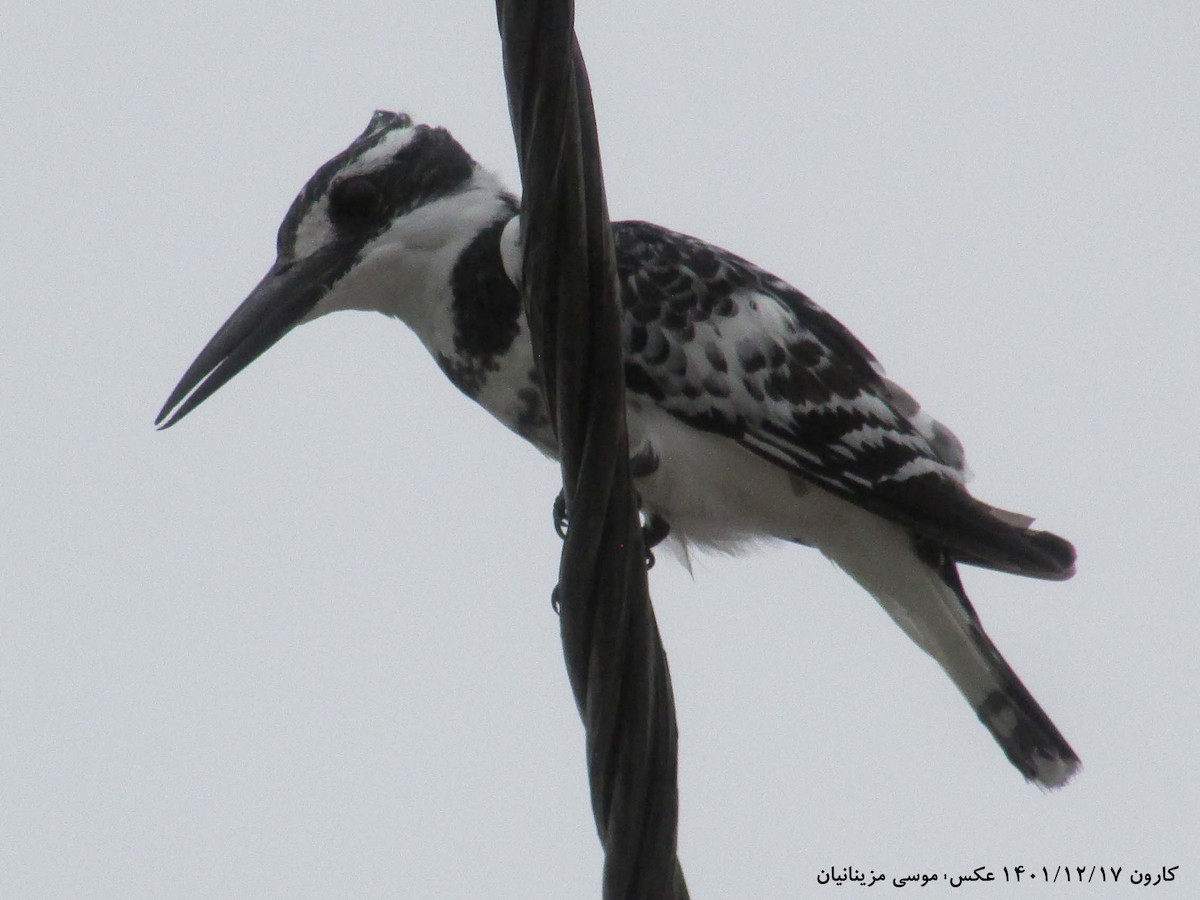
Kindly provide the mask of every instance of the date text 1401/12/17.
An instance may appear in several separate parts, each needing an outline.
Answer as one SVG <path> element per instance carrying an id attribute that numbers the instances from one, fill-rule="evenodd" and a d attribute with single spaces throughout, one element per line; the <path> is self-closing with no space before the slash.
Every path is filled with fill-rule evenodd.
<path id="1" fill-rule="evenodd" d="M 1123 876 L 1128 883 L 1150 886 L 1175 880 L 1178 865 L 1144 872 L 1137 869 L 1127 870 L 1122 866 L 1054 866 L 1029 867 L 1019 865 L 1002 867 L 996 872 L 982 865 L 967 874 L 925 873 L 898 875 L 889 879 L 886 873 L 873 870 L 857 870 L 854 866 L 822 868 L 817 877 L 818 884 L 842 884 L 850 882 L 868 886 L 890 882 L 896 888 L 916 884 L 923 886 L 936 881 L 945 881 L 955 888 L 967 883 L 983 881 L 1028 882 L 1042 881 L 1048 883 L 1119 883 Z"/>
<path id="2" fill-rule="evenodd" d="M 1051 883 L 1065 882 L 1070 883 L 1119 883 L 1123 876 L 1129 884 L 1154 885 L 1175 880 L 1178 865 L 1168 867 L 1164 865 L 1158 871 L 1133 869 L 1126 873 L 1123 866 L 1066 866 L 1060 865 L 1052 868 L 1045 866 L 1028 869 L 1022 866 L 1002 867 L 1006 881 L 1019 882 L 1023 880 L 1041 880 Z"/>

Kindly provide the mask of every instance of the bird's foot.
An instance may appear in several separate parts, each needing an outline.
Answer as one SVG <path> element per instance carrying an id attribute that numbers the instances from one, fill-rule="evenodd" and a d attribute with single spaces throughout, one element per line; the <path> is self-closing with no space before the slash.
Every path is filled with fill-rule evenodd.
<path id="1" fill-rule="evenodd" d="M 654 513 L 649 513 L 642 525 L 642 535 L 646 556 L 646 569 L 652 568 L 656 560 L 652 549 L 666 539 L 670 532 L 670 525 L 666 520 Z"/>
<path id="2" fill-rule="evenodd" d="M 555 499 L 553 504 L 552 513 L 554 529 L 560 538 L 565 540 L 569 525 L 564 492 L 560 490 Z"/>
<path id="3" fill-rule="evenodd" d="M 670 533 L 670 525 L 666 520 L 654 513 L 649 513 L 641 526 L 643 542 L 646 553 L 646 569 L 652 568 L 655 563 L 653 548 L 662 542 Z M 564 493 L 560 490 L 554 501 L 552 509 L 552 517 L 554 528 L 559 537 L 565 540 L 569 527 L 569 522 Z M 557 598 L 553 601 L 557 612 Z"/>

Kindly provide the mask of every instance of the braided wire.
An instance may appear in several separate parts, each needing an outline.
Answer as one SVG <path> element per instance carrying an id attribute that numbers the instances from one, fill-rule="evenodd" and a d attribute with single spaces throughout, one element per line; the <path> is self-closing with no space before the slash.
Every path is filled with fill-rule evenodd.
<path id="1" fill-rule="evenodd" d="M 594 817 L 604 851 L 603 896 L 607 898 L 686 898 L 688 894 L 676 851 L 678 810 L 676 717 L 668 667 L 649 596 L 637 497 L 630 483 L 616 273 L 589 83 L 574 32 L 574 6 L 572 0 L 496 0 L 510 108 L 522 178 L 523 293 L 539 371 L 558 438 L 569 529 L 564 542 L 557 589 L 564 656 L 572 689 L 586 730 L 586 753 Z"/>

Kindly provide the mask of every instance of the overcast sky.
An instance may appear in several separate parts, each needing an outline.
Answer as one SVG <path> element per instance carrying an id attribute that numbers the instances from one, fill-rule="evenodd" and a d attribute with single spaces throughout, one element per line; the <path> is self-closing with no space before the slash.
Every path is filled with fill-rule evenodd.
<path id="1" fill-rule="evenodd" d="M 295 332 L 175 429 L 156 434 L 152 418 L 185 367 L 272 262 L 277 224 L 306 178 L 386 107 L 450 128 L 471 153 L 518 188 L 492 3 L 409 0 L 403 3 L 5 4 L 0 31 L 0 855 L 2 898 L 597 897 L 601 857 L 588 799 L 582 739 L 549 600 L 560 545 L 549 524 L 558 471 L 455 392 L 401 324 L 374 315 L 340 314 Z M 1057 585 L 968 570 L 965 583 L 993 638 L 1084 759 L 1082 775 L 1052 796 L 1022 782 L 952 686 L 859 588 L 815 552 L 791 547 L 696 562 L 694 577 L 664 558 L 650 580 L 676 687 L 681 736 L 681 858 L 695 898 L 823 896 L 816 876 L 830 866 L 942 875 L 1009 866 L 1182 867 L 1154 896 L 1199 896 L 1200 792 L 1196 768 L 1199 514 L 1196 339 L 1200 332 L 1200 13 L 1192 2 L 643 2 L 584 3 L 578 28 L 593 80 L 612 216 L 647 219 L 703 237 L 768 267 L 832 310 L 965 445 L 982 499 L 1029 513 L 1079 546 L 1079 576 Z M 1068 896 L 1040 883 L 973 885 L 971 896 Z M 1135 888 L 1091 885 L 1078 896 L 1119 896 Z"/>

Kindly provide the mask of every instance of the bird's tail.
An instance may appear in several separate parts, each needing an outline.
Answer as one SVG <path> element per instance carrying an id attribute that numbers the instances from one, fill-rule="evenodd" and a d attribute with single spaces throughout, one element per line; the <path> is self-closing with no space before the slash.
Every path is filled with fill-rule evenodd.
<path id="1" fill-rule="evenodd" d="M 946 558 L 936 575 L 954 595 L 965 616 L 966 639 L 977 651 L 983 665 L 974 672 L 960 677 L 947 670 L 961 691 L 972 702 L 979 719 L 990 732 L 1010 761 L 1026 778 L 1046 788 L 1056 788 L 1065 785 L 1080 767 L 1080 759 L 986 634 L 962 587 L 954 562 Z"/>
<path id="2" fill-rule="evenodd" d="M 865 544 L 872 549 L 864 554 L 861 532 L 855 548 L 826 549 L 826 553 L 872 594 L 901 628 L 945 670 L 1012 763 L 1025 778 L 1046 789 L 1064 786 L 1081 766 L 1079 758 L 988 637 L 962 587 L 953 560 L 940 550 L 916 546 L 904 530 L 875 519 L 879 534 Z"/>

